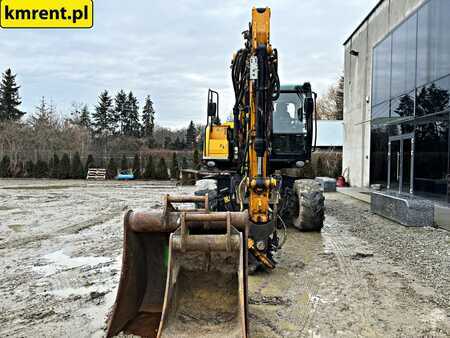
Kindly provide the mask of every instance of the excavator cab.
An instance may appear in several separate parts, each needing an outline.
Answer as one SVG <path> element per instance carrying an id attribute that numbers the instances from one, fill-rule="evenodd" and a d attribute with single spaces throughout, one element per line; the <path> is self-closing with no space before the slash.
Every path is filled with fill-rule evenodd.
<path id="1" fill-rule="evenodd" d="M 272 130 L 271 141 L 272 147 L 270 157 L 272 168 L 300 167 L 310 160 L 313 146 L 313 131 L 316 118 L 313 116 L 315 111 L 315 99 L 309 83 L 301 85 L 281 85 L 279 98 L 274 103 L 274 109 L 272 115 Z"/>

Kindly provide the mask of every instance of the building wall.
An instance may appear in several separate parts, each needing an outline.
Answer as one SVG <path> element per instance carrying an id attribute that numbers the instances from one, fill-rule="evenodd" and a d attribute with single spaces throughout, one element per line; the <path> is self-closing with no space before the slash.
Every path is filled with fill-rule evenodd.
<path id="1" fill-rule="evenodd" d="M 347 169 L 348 178 L 351 185 L 360 187 L 369 185 L 370 179 L 370 128 L 372 89 L 372 53 L 374 46 L 413 11 L 426 0 L 384 0 L 371 15 L 345 44 L 345 56 L 344 75 L 345 79 L 344 92 L 344 136 L 343 159 L 343 170 Z M 358 57 L 350 54 L 351 50 L 358 52 Z"/>

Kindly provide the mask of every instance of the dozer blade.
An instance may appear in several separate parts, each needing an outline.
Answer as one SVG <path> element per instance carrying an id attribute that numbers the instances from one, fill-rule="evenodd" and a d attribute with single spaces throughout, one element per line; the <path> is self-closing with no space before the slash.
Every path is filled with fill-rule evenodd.
<path id="1" fill-rule="evenodd" d="M 247 248 L 246 244 L 248 216 L 246 212 L 224 212 L 210 213 L 206 209 L 179 209 L 174 207 L 173 203 L 202 202 L 207 206 L 208 198 L 203 196 L 185 197 L 173 197 L 167 196 L 164 210 L 159 212 L 128 212 L 125 217 L 122 271 L 115 304 L 108 325 L 107 337 L 113 337 L 121 332 L 146 337 L 247 337 Z"/>

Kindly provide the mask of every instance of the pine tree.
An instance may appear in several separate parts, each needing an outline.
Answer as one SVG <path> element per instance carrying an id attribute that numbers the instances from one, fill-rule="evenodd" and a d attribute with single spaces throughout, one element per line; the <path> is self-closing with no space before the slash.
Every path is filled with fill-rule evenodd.
<path id="1" fill-rule="evenodd" d="M 11 177 L 11 169 L 10 167 L 11 165 L 9 156 L 6 155 L 5 154 L 0 162 L 0 177 L 5 178 Z"/>
<path id="2" fill-rule="evenodd" d="M 199 169 L 200 165 L 200 155 L 198 149 L 195 149 L 193 154 L 193 158 L 192 163 L 193 161 L 193 169 Z"/>
<path id="3" fill-rule="evenodd" d="M 145 170 L 143 176 L 146 179 L 151 179 L 155 178 L 155 169 L 153 164 L 153 160 L 152 156 L 149 156 L 146 163 Z"/>
<path id="4" fill-rule="evenodd" d="M 125 128 L 124 135 L 129 136 L 139 137 L 140 133 L 141 127 L 139 119 L 139 110 L 138 101 L 131 91 L 127 96 L 126 107 L 127 118 L 125 122 Z"/>
<path id="5" fill-rule="evenodd" d="M 188 169 L 188 163 L 186 157 L 183 157 L 182 160 L 182 169 Z"/>
<path id="6" fill-rule="evenodd" d="M 169 177 L 166 163 L 164 158 L 160 158 L 160 160 L 158 164 L 157 173 L 157 179 L 165 180 L 169 179 Z"/>
<path id="7" fill-rule="evenodd" d="M 115 104 L 114 109 L 114 114 L 116 123 L 118 123 L 119 127 L 119 133 L 122 135 L 126 134 L 125 133 L 125 126 L 127 125 L 128 115 L 129 110 L 127 104 L 127 97 L 126 93 L 122 90 L 120 90 L 116 95 L 114 100 Z"/>
<path id="8" fill-rule="evenodd" d="M 16 108 L 22 104 L 19 94 L 19 88 L 21 87 L 16 84 L 16 75 L 13 75 L 12 71 L 8 68 L 2 75 L 2 79 L 0 85 L 0 121 L 11 120 L 15 121 L 20 119 L 25 113 Z"/>
<path id="9" fill-rule="evenodd" d="M 85 128 L 89 129 L 91 128 L 91 124 L 90 113 L 87 105 L 84 105 L 82 109 L 81 110 L 79 118 L 79 125 Z"/>
<path id="10" fill-rule="evenodd" d="M 22 161 L 20 160 L 19 160 L 16 165 L 16 166 L 14 170 L 11 174 L 12 174 L 12 177 L 17 178 L 23 178 L 24 176 L 24 166 Z"/>
<path id="11" fill-rule="evenodd" d="M 80 179 L 85 178 L 84 168 L 83 167 L 80 156 L 78 152 L 76 152 L 72 161 L 71 172 L 71 178 L 76 179 Z"/>
<path id="12" fill-rule="evenodd" d="M 120 169 L 123 170 L 128 170 L 129 168 L 128 160 L 127 159 L 125 155 L 123 155 L 121 161 L 121 165 Z"/>
<path id="13" fill-rule="evenodd" d="M 147 144 L 150 148 L 154 146 L 154 128 L 155 112 L 153 107 L 153 103 L 150 97 L 150 95 L 149 94 L 146 98 L 142 113 L 142 119 L 143 123 L 142 130 L 142 135 L 146 138 L 147 142 Z"/>
<path id="14" fill-rule="evenodd" d="M 196 144 L 196 129 L 194 124 L 193 121 L 190 121 L 190 123 L 187 129 L 186 134 L 186 142 L 189 149 L 191 149 L 195 148 Z"/>
<path id="15" fill-rule="evenodd" d="M 49 176 L 49 170 L 47 162 L 41 159 L 39 159 L 34 167 L 34 177 L 37 178 L 45 178 Z"/>
<path id="16" fill-rule="evenodd" d="M 178 181 L 180 174 L 179 164 L 178 162 L 176 152 L 174 152 L 172 157 L 172 161 L 170 171 L 170 175 L 172 179 L 177 179 Z"/>
<path id="17" fill-rule="evenodd" d="M 58 122 L 55 112 L 54 106 L 51 104 L 47 104 L 45 97 L 42 97 L 39 105 L 35 107 L 35 113 L 30 117 L 29 122 L 35 129 L 44 128 L 53 128 L 57 126 Z"/>
<path id="18" fill-rule="evenodd" d="M 25 163 L 25 169 L 24 167 L 25 175 L 26 177 L 30 178 L 34 177 L 34 165 L 33 161 L 29 160 Z"/>
<path id="19" fill-rule="evenodd" d="M 55 153 L 53 156 L 53 157 L 50 162 L 49 169 L 49 174 L 50 178 L 58 178 L 59 176 L 60 161 L 58 155 Z"/>
<path id="20" fill-rule="evenodd" d="M 110 158 L 110 159 L 107 166 L 107 178 L 109 179 L 113 179 L 117 174 L 117 165 L 114 159 L 115 158 Z"/>
<path id="21" fill-rule="evenodd" d="M 99 135 L 103 135 L 107 134 L 110 129 L 110 125 L 112 105 L 112 100 L 109 95 L 107 89 L 101 93 L 98 100 L 98 105 L 95 107 L 95 111 L 92 116 L 93 122 L 92 124 L 94 128 L 95 133 Z"/>
<path id="22" fill-rule="evenodd" d="M 344 104 L 344 76 L 340 76 L 337 86 L 336 91 L 336 99 L 335 97 L 336 105 L 336 119 L 339 120 L 343 120 Z"/>
<path id="23" fill-rule="evenodd" d="M 86 161 L 85 166 L 85 172 L 87 173 L 90 168 L 94 168 L 95 166 L 95 162 L 93 156 L 94 155 L 89 154 Z"/>
<path id="24" fill-rule="evenodd" d="M 61 179 L 69 179 L 71 176 L 71 165 L 69 155 L 66 153 L 64 153 L 60 162 L 59 168 L 59 172 L 58 177 Z"/>
<path id="25" fill-rule="evenodd" d="M 141 172 L 140 163 L 140 159 L 138 154 L 135 154 L 133 162 L 133 174 L 135 179 L 137 179 L 141 178 Z"/>

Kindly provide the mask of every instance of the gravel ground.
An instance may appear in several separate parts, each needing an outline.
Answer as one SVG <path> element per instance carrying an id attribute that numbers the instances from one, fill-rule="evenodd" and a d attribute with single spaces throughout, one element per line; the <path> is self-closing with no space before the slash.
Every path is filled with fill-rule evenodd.
<path id="1" fill-rule="evenodd" d="M 419 229 L 406 228 L 370 213 L 368 205 L 337 193 L 326 195 L 327 217 L 322 233 L 302 233 L 289 228 L 286 246 L 276 255 L 279 263 L 274 271 L 249 277 L 249 309 L 251 338 L 290 337 L 450 337 L 450 273 L 449 236 L 446 231 L 431 228 Z M 122 246 L 122 218 L 125 210 L 159 208 L 164 194 L 192 194 L 193 187 L 178 187 L 169 182 L 101 182 L 26 180 L 0 180 L 0 323 L 0 337 L 103 337 L 106 317 L 114 301 L 119 278 Z"/>

